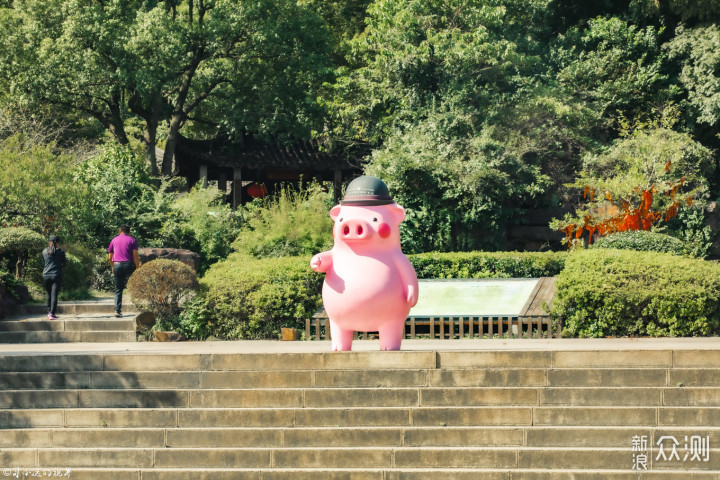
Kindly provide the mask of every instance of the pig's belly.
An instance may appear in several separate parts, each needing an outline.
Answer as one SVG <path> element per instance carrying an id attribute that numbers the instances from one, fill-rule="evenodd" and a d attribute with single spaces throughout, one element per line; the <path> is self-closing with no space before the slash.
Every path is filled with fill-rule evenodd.
<path id="1" fill-rule="evenodd" d="M 327 273 L 323 287 L 323 301 L 329 318 L 343 328 L 358 331 L 375 331 L 388 322 L 404 321 L 410 311 L 405 297 L 405 289 L 399 272 L 382 261 L 365 257 L 361 264 L 345 265 L 341 262 L 334 263 L 333 268 Z"/>

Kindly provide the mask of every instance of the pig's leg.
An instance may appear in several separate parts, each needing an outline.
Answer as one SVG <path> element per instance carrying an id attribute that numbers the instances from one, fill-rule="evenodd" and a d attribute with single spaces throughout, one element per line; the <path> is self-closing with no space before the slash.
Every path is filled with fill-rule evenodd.
<path id="1" fill-rule="evenodd" d="M 331 320 L 330 324 L 332 340 L 332 351 L 350 351 L 351 349 L 353 337 L 353 331 L 343 329 Z"/>
<path id="2" fill-rule="evenodd" d="M 400 350 L 401 342 L 404 336 L 405 322 L 390 322 L 379 328 L 380 348 L 382 350 Z"/>

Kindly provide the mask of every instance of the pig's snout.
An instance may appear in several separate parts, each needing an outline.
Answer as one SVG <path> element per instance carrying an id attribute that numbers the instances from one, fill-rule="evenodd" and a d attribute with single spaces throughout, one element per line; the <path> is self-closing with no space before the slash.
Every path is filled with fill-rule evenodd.
<path id="1" fill-rule="evenodd" d="M 342 238 L 346 240 L 362 240 L 368 238 L 371 234 L 371 230 L 369 226 L 366 222 L 359 220 L 349 220 L 343 223 L 340 229 Z"/>

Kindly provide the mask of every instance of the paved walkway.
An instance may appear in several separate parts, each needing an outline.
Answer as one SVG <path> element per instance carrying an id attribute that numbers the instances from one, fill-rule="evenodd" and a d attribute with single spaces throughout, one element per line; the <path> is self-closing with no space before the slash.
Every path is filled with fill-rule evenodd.
<path id="1" fill-rule="evenodd" d="M 601 339 L 523 339 L 431 340 L 427 339 L 403 340 L 402 351 L 609 351 L 636 350 L 720 350 L 720 336 L 706 338 L 623 338 Z M 47 344 L 0 344 L 0 355 L 109 353 L 114 354 L 210 354 L 255 353 L 323 353 L 331 351 L 330 341 L 301 341 L 291 342 L 264 340 L 255 341 L 222 341 L 166 343 L 154 342 L 108 343 L 69 343 Z M 353 351 L 379 351 L 379 340 L 358 340 L 353 342 Z"/>

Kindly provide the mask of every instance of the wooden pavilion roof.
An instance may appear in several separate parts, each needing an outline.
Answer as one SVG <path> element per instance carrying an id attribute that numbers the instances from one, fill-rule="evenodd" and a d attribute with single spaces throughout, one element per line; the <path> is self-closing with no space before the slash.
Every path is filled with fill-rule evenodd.
<path id="1" fill-rule="evenodd" d="M 278 142 L 264 142 L 251 137 L 246 137 L 243 142 L 232 142 L 220 139 L 210 140 L 193 140 L 181 137 L 176 148 L 175 157 L 180 170 L 193 169 L 198 165 L 203 164 L 212 167 L 223 167 L 259 169 L 309 170 L 320 171 L 340 169 L 360 169 L 360 160 L 355 158 L 349 158 L 345 155 L 325 151 L 316 140 L 299 140 L 289 144 L 285 144 Z"/>

